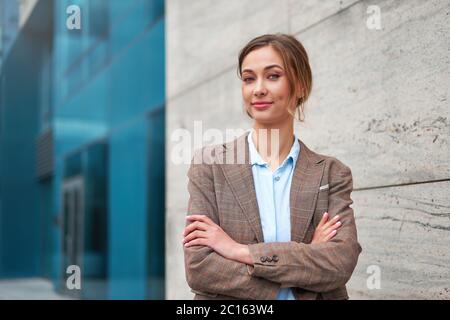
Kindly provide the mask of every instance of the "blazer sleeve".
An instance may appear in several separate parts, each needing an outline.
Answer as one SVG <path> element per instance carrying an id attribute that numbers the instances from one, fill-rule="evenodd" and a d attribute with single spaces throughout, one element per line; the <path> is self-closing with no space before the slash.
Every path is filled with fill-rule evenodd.
<path id="1" fill-rule="evenodd" d="M 186 248 L 183 245 L 184 251 L 186 279 L 188 284 L 194 292 L 225 295 L 240 299 L 275 299 L 281 285 L 266 279 L 250 275 L 247 270 L 246 264 L 227 259 L 220 255 L 210 248 L 206 246 L 194 246 Z M 208 216 L 214 222 L 219 225 L 218 212 L 214 188 L 214 184 L 212 168 L 210 164 L 201 163 L 199 164 L 191 163 L 188 173 L 189 182 L 188 183 L 189 198 L 187 215 L 200 214 Z"/>
<path id="2" fill-rule="evenodd" d="M 345 285 L 350 278 L 357 263 L 358 257 L 362 249 L 357 240 L 357 234 L 353 210 L 350 206 L 353 202 L 350 197 L 353 187 L 351 170 L 336 159 L 330 165 L 329 186 L 330 184 L 328 212 L 331 218 L 338 214 L 342 223 L 336 235 L 329 242 L 317 244 L 309 244 L 294 242 L 258 243 L 249 245 L 250 253 L 255 266 L 248 266 L 249 274 L 280 283 L 282 287 L 297 287 L 316 292 L 327 292 Z M 274 255 L 278 256 L 278 261 L 265 262 L 261 257 L 270 257 Z"/>

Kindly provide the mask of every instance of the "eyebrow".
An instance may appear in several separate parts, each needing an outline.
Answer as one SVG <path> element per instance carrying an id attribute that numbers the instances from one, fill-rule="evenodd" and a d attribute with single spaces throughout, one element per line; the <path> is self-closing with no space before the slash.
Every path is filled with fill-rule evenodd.
<path id="1" fill-rule="evenodd" d="M 276 67 L 277 67 L 283 70 L 284 69 L 280 66 L 276 64 L 272 64 L 272 65 L 267 66 L 263 69 L 265 70 L 270 69 Z M 248 72 L 253 72 L 253 70 L 249 69 L 245 69 L 241 71 L 243 72 L 241 73 Z"/>

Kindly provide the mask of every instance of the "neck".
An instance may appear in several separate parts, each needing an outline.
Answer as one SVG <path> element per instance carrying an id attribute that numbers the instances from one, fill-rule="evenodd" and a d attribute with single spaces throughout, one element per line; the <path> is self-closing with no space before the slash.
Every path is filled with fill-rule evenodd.
<path id="1" fill-rule="evenodd" d="M 271 166 L 280 164 L 280 162 L 286 158 L 294 142 L 294 131 L 293 120 L 287 125 L 262 125 L 255 122 L 253 126 L 254 132 L 252 138 L 258 152 L 264 160 L 268 162 Z"/>

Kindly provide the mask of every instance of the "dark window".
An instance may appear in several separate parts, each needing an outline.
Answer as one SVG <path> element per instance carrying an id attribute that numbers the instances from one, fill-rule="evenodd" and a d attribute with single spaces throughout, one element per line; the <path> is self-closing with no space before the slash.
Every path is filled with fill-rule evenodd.
<path id="1" fill-rule="evenodd" d="M 103 0 L 92 0 L 88 2 L 89 6 L 89 36 L 93 39 L 108 38 L 109 32 L 109 17 L 108 2 Z"/>

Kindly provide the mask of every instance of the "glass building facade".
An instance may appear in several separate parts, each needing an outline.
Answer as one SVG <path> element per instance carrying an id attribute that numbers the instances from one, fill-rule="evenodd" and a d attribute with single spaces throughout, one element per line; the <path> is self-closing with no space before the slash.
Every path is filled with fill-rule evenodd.
<path id="1" fill-rule="evenodd" d="M 165 283 L 164 243 L 165 167 L 165 101 L 164 0 L 39 0 L 24 26 L 20 29 L 8 55 L 4 58 L 0 76 L 0 278 L 31 277 L 44 277 L 51 279 L 57 292 L 84 299 L 163 299 Z M 66 285 L 70 265 L 80 266 L 82 290 L 69 290 Z M 72 28 L 79 21 L 79 28 Z"/>

